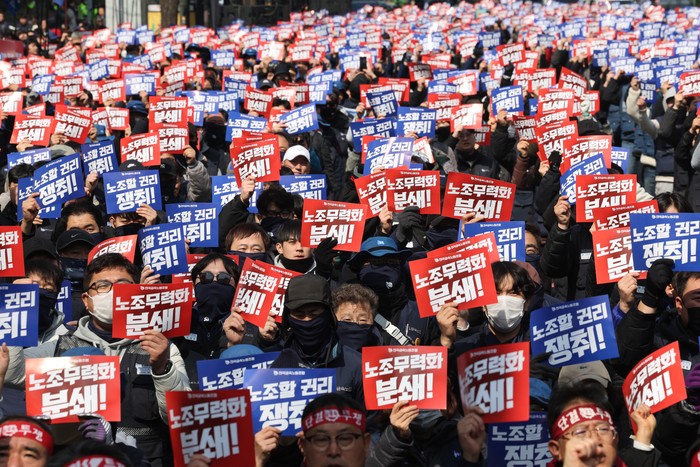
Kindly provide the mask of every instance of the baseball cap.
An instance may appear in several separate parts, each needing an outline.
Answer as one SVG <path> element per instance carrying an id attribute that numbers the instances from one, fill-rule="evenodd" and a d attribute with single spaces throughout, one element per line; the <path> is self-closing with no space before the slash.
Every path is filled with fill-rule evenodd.
<path id="1" fill-rule="evenodd" d="M 389 254 L 399 254 L 401 261 L 405 261 L 412 256 L 412 252 L 409 250 L 405 250 L 399 251 L 394 240 L 389 237 L 373 237 L 364 241 L 361 245 L 360 251 L 352 258 L 348 262 L 349 266 L 354 269 L 359 268 L 366 260 L 369 256 L 380 257 Z"/>
<path id="2" fill-rule="evenodd" d="M 92 355 L 103 356 L 105 355 L 104 351 L 97 347 L 86 346 L 84 347 L 78 347 L 69 349 L 65 351 L 62 355 L 63 357 L 74 356 L 88 356 Z"/>
<path id="3" fill-rule="evenodd" d="M 305 157 L 310 163 L 310 154 L 307 149 L 300 145 L 296 145 L 289 148 L 286 152 L 284 156 L 283 161 L 287 160 L 291 161 L 300 156 Z"/>
<path id="4" fill-rule="evenodd" d="M 56 249 L 53 243 L 49 239 L 35 236 L 24 242 L 24 258 L 26 261 L 28 257 L 34 253 L 41 251 L 46 252 L 54 258 L 58 257 L 57 256 Z"/>
<path id="5" fill-rule="evenodd" d="M 327 280 L 320 276 L 313 274 L 304 274 L 306 275 L 297 276 L 290 279 L 286 293 L 284 306 L 286 311 L 288 309 L 292 310 L 308 304 L 320 304 L 330 308 L 331 304 L 331 291 Z"/>
<path id="6" fill-rule="evenodd" d="M 60 252 L 61 251 L 70 245 L 77 242 L 83 242 L 87 243 L 92 246 L 95 246 L 95 242 L 89 233 L 83 230 L 74 229 L 76 230 L 68 230 L 62 233 L 58 238 L 56 245 L 56 250 Z"/>
<path id="7" fill-rule="evenodd" d="M 263 88 L 272 88 L 276 87 L 274 83 L 271 81 L 266 79 L 260 82 L 259 87 L 260 90 L 263 90 Z"/>
<path id="8" fill-rule="evenodd" d="M 72 147 L 61 144 L 51 146 L 50 150 L 52 159 L 56 159 L 66 155 L 69 155 L 75 153 L 75 151 Z"/>
<path id="9" fill-rule="evenodd" d="M 566 384 L 571 385 L 581 383 L 587 380 L 591 380 L 600 383 L 604 388 L 611 384 L 611 379 L 608 371 L 604 364 L 600 361 L 587 362 L 587 363 L 564 366 L 561 370 L 558 381 L 559 384 Z"/>
<path id="10" fill-rule="evenodd" d="M 131 112 L 135 112 L 140 113 L 148 116 L 148 112 L 145 106 L 142 101 L 138 100 L 133 100 L 129 102 L 128 102 L 126 107 Z"/>
<path id="11" fill-rule="evenodd" d="M 173 161 L 167 159 L 163 159 L 158 167 L 159 173 L 162 176 L 169 175 L 173 176 L 177 176 L 177 170 L 175 165 Z"/>
<path id="12" fill-rule="evenodd" d="M 119 167 L 119 171 L 124 172 L 145 170 L 145 168 L 142 163 L 136 160 L 127 160 L 122 163 Z"/>
<path id="13" fill-rule="evenodd" d="M 247 344 L 239 344 L 228 348 L 220 355 L 219 359 L 225 359 L 236 358 L 255 355 L 261 354 L 264 352 L 257 347 Z"/>
<path id="14" fill-rule="evenodd" d="M 551 394 L 551 389 L 545 382 L 535 378 L 529 378 L 530 396 L 530 400 L 545 408 L 548 407 Z"/>

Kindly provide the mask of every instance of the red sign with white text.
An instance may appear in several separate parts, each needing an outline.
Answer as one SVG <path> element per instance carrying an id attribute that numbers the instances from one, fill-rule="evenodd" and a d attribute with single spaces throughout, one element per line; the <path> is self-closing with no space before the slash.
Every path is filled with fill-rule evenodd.
<path id="1" fill-rule="evenodd" d="M 282 323 L 282 315 L 285 299 L 285 294 L 288 287 L 289 281 L 291 278 L 302 275 L 302 273 L 300 273 L 271 265 L 270 270 L 280 275 L 281 277 L 270 311 L 270 314 L 274 316 L 277 323 Z"/>
<path id="2" fill-rule="evenodd" d="M 570 139 L 575 140 L 578 138 L 578 129 L 577 122 L 564 122 L 562 123 L 553 123 L 540 127 L 536 127 L 535 131 L 539 148 L 539 156 L 541 161 L 548 161 L 549 157 L 554 150 L 563 153 L 565 141 Z"/>
<path id="3" fill-rule="evenodd" d="M 631 231 L 629 227 L 611 229 L 592 232 L 597 283 L 600 284 L 617 282 L 628 273 L 635 271 L 633 262 L 632 251 Z M 645 279 L 648 271 L 641 271 L 638 279 Z"/>
<path id="4" fill-rule="evenodd" d="M 88 256 L 88 263 L 92 262 L 93 259 L 102 255 L 110 253 L 119 253 L 127 259 L 132 262 L 134 261 L 138 235 L 128 235 L 130 236 L 115 237 L 108 239 L 95 246 L 90 252 Z"/>
<path id="5" fill-rule="evenodd" d="M 10 144 L 16 144 L 24 140 L 29 140 L 33 145 L 46 147 L 49 146 L 51 136 L 54 132 L 56 121 L 53 117 L 47 117 L 43 116 L 37 117 L 29 115 L 18 115 L 15 120 L 15 124 L 13 128 Z"/>
<path id="6" fill-rule="evenodd" d="M 497 244 L 494 232 L 489 232 L 464 239 L 437 249 L 428 251 L 427 258 L 435 258 L 443 256 L 447 256 L 469 250 L 473 250 L 479 248 L 487 247 L 488 256 L 487 258 L 490 263 L 499 262 L 500 258 L 498 251 Z"/>
<path id="7" fill-rule="evenodd" d="M 417 81 L 420 79 L 430 80 L 433 78 L 431 66 L 427 64 L 417 63 L 410 63 L 408 64 L 410 79 L 410 81 Z"/>
<path id="8" fill-rule="evenodd" d="M 566 139 L 563 144 L 562 160 L 560 169 L 561 173 L 565 172 L 572 166 L 581 161 L 598 154 L 602 154 L 607 168 L 610 168 L 612 163 L 612 136 L 602 135 L 594 135 L 590 136 L 580 136 L 575 139 Z"/>
<path id="9" fill-rule="evenodd" d="M 233 307 L 240 307 L 240 316 L 246 321 L 259 327 L 264 328 L 271 310 L 279 285 L 282 280 L 282 275 L 271 270 L 271 265 L 260 261 L 247 259 L 244 263 L 237 286 L 233 304 Z"/>
<path id="10" fill-rule="evenodd" d="M 432 93 L 428 95 L 428 108 L 437 110 L 437 121 L 450 121 L 453 109 L 457 107 L 461 104 L 462 96 L 456 93 Z"/>
<path id="11" fill-rule="evenodd" d="M 578 175 L 576 178 L 576 186 L 577 222 L 593 222 L 593 209 L 604 207 L 632 205 L 636 200 L 636 175 Z"/>
<path id="12" fill-rule="evenodd" d="M 596 230 L 606 230 L 630 226 L 630 213 L 659 213 L 657 200 L 649 200 L 651 201 L 640 202 L 629 205 L 604 207 L 593 210 L 594 225 Z"/>
<path id="13" fill-rule="evenodd" d="M 234 171 L 237 181 L 239 187 L 247 177 L 253 177 L 258 182 L 272 181 L 279 180 L 279 174 L 281 166 L 280 158 L 279 141 L 277 135 L 265 133 L 257 140 L 242 144 L 237 144 L 238 141 L 245 142 L 245 134 L 243 138 L 234 138 L 234 142 L 231 146 L 230 153 Z"/>
<path id="14" fill-rule="evenodd" d="M 150 132 L 145 134 L 140 134 L 121 139 L 121 161 L 122 163 L 128 160 L 136 160 L 140 162 L 145 166 L 155 166 L 160 165 L 160 144 L 158 134 L 154 132 Z"/>
<path id="15" fill-rule="evenodd" d="M 149 98 L 149 129 L 152 131 L 156 124 L 163 123 L 167 123 L 176 124 L 187 128 L 188 106 L 188 98 L 184 97 L 154 96 Z"/>
<path id="16" fill-rule="evenodd" d="M 272 93 L 265 92 L 249 86 L 246 87 L 244 104 L 244 108 L 250 112 L 251 111 L 257 112 L 258 114 L 267 118 L 272 107 L 272 103 L 273 97 Z"/>
<path id="17" fill-rule="evenodd" d="M 382 171 L 367 175 L 355 180 L 355 185 L 360 201 L 360 203 L 369 207 L 368 217 L 373 217 L 379 214 L 383 208 L 387 205 L 386 179 L 387 171 Z"/>
<path id="18" fill-rule="evenodd" d="M 129 110 L 124 108 L 112 107 L 104 107 L 108 117 L 108 123 L 110 131 L 119 130 L 125 131 L 129 124 Z"/>
<path id="19" fill-rule="evenodd" d="M 407 206 L 418 206 L 420 214 L 440 214 L 440 177 L 438 171 L 418 171 L 399 169 L 386 170 L 386 196 L 388 209 L 392 212 L 402 212 Z"/>
<path id="20" fill-rule="evenodd" d="M 462 218 L 468 213 L 474 213 L 484 216 L 486 221 L 510 221 L 515 193 L 515 185 L 494 179 L 455 172 L 450 172 L 448 176 L 444 197 L 442 215 L 447 217 Z"/>
<path id="21" fill-rule="evenodd" d="M 359 252 L 364 231 L 365 223 L 369 215 L 369 208 L 365 205 L 361 204 L 334 202 L 310 199 L 305 199 L 303 207 L 302 236 L 301 240 L 302 246 L 314 248 L 324 240 L 329 237 L 335 238 L 339 243 L 333 250 Z"/>
<path id="22" fill-rule="evenodd" d="M 476 130 L 482 128 L 483 110 L 483 104 L 467 104 L 458 106 L 452 108 L 450 117 L 451 127 L 451 132 L 455 132 L 457 127 L 461 127 L 463 129 L 471 129 Z"/>
<path id="23" fill-rule="evenodd" d="M 91 114 L 88 116 L 83 115 L 71 107 L 63 106 L 56 106 L 54 117 L 56 121 L 55 132 L 61 133 L 69 140 L 80 144 L 84 144 L 92 124 Z"/>
<path id="24" fill-rule="evenodd" d="M 14 227 L 10 226 L 8 227 L 0 227 L 0 277 L 23 277 L 25 273 L 24 265 L 23 240 L 20 226 Z"/>

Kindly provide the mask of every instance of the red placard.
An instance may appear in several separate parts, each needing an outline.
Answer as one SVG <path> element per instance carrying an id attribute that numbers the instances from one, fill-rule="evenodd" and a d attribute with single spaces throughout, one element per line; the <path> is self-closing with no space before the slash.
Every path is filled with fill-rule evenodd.
<path id="1" fill-rule="evenodd" d="M 202 454 L 208 458 L 210 467 L 245 467 L 255 465 L 254 437 L 250 398 L 250 392 L 246 389 L 234 390 L 226 389 L 211 391 L 169 391 L 165 393 L 168 413 L 168 421 L 174 456 L 174 467 L 186 467 L 195 454 Z"/>
<path id="2" fill-rule="evenodd" d="M 529 400 L 529 359 L 530 347 L 528 342 L 522 342 L 484 347 L 466 352 L 457 358 L 459 386 L 464 409 L 477 405 L 485 412 L 481 417 L 484 423 L 520 422 L 529 420 L 530 405 Z"/>
<path id="3" fill-rule="evenodd" d="M 690 71 L 682 73 L 680 77 L 679 88 L 679 93 L 683 94 L 685 97 L 696 96 L 700 96 L 700 71 Z"/>
<path id="4" fill-rule="evenodd" d="M 64 106 L 56 106 L 54 117 L 56 121 L 55 132 L 61 133 L 69 140 L 80 144 L 84 144 L 87 138 L 88 133 L 92 124 L 91 114 L 86 116 L 70 107 Z"/>
<path id="5" fill-rule="evenodd" d="M 43 103 L 27 107 L 23 110 L 29 115 L 45 117 L 46 109 L 46 105 L 47 104 Z"/>
<path id="6" fill-rule="evenodd" d="M 605 207 L 629 205 L 635 203 L 636 199 L 636 175 L 576 175 L 576 204 L 578 205 L 576 214 L 577 222 L 591 222 L 594 220 L 593 215 L 593 210 L 597 208 Z"/>
<path id="7" fill-rule="evenodd" d="M 114 107 L 107 107 L 105 108 L 108 118 L 108 123 L 110 131 L 119 130 L 125 131 L 129 125 L 129 109 Z"/>
<path id="8" fill-rule="evenodd" d="M 22 92 L 16 91 L 18 92 L 10 92 L 0 93 L 0 104 L 2 111 L 9 115 L 13 115 L 16 116 L 21 114 L 22 112 L 23 99 Z"/>
<path id="9" fill-rule="evenodd" d="M 458 86 L 458 93 L 462 95 L 467 95 L 469 96 L 474 95 L 478 92 L 479 88 L 478 78 L 476 73 L 470 73 L 465 74 L 448 78 L 447 81 L 450 83 Z"/>
<path id="10" fill-rule="evenodd" d="M 249 111 L 253 111 L 267 118 L 272 107 L 272 103 L 273 97 L 272 93 L 265 92 L 257 89 L 250 86 L 246 86 L 246 90 L 244 104 L 244 108 Z"/>
<path id="11" fill-rule="evenodd" d="M 462 98 L 460 94 L 454 93 L 432 93 L 428 95 L 428 108 L 437 110 L 437 121 L 450 121 L 453 108 L 457 107 L 460 105 Z"/>
<path id="12" fill-rule="evenodd" d="M 444 197 L 442 215 L 447 217 L 460 218 L 471 212 L 484 216 L 486 221 L 510 221 L 516 186 L 512 184 L 489 178 L 454 172 L 449 172 Z"/>
<path id="13" fill-rule="evenodd" d="M 397 102 L 408 102 L 410 93 L 410 80 L 406 79 L 378 77 L 378 83 L 383 85 L 387 85 L 391 87 L 394 91 L 396 96 Z"/>
<path id="14" fill-rule="evenodd" d="M 687 396 L 678 343 L 677 340 L 647 356 L 638 363 L 626 378 L 622 389 L 627 409 L 630 414 L 642 403 L 647 404 L 653 414 L 678 402 L 685 400 Z"/>
<path id="15" fill-rule="evenodd" d="M 155 124 L 166 123 L 177 124 L 186 128 L 187 127 L 188 105 L 188 98 L 184 97 L 154 96 L 149 98 L 149 129 L 153 129 Z"/>
<path id="16" fill-rule="evenodd" d="M 285 299 L 285 294 L 288 287 L 289 281 L 292 277 L 303 275 L 304 274 L 271 265 L 270 270 L 280 275 L 281 277 L 270 311 L 270 314 L 274 316 L 277 323 L 282 323 L 282 316 Z"/>
<path id="17" fill-rule="evenodd" d="M 370 410 L 390 409 L 399 401 L 409 401 L 409 405 L 416 406 L 421 409 L 445 410 L 447 391 L 447 348 L 439 346 L 379 346 L 377 347 L 363 347 L 362 352 L 362 361 L 363 383 L 366 408 Z"/>
<path id="18" fill-rule="evenodd" d="M 387 91 L 391 90 L 390 86 L 379 84 L 361 84 L 360 87 L 360 100 L 364 107 L 370 110 L 371 106 L 367 99 L 367 93 L 371 91 L 375 91 L 379 92 L 382 91 Z"/>
<path id="19" fill-rule="evenodd" d="M 23 243 L 21 229 L 18 225 L 17 227 L 0 227 L 0 277 L 23 277 L 25 273 L 24 266 Z"/>
<path id="20" fill-rule="evenodd" d="M 624 228 L 595 231 L 592 232 L 597 283 L 600 284 L 617 282 L 628 273 L 635 271 L 633 263 L 631 235 L 629 226 Z M 645 279 L 647 271 L 642 271 L 637 279 Z"/>
<path id="21" fill-rule="evenodd" d="M 488 256 L 487 258 L 490 263 L 499 262 L 500 258 L 497 247 L 495 235 L 493 232 L 489 232 L 464 239 L 437 249 L 428 251 L 427 258 L 435 258 L 443 256 L 447 256 L 469 250 L 473 250 L 479 248 L 487 248 Z"/>
<path id="22" fill-rule="evenodd" d="M 187 127 L 184 127 L 177 124 L 165 123 L 159 123 L 151 127 L 151 131 L 156 132 L 158 135 L 160 143 L 160 153 L 178 154 L 182 154 L 187 146 L 189 145 L 189 131 Z"/>
<path id="23" fill-rule="evenodd" d="M 155 166 L 160 165 L 160 145 L 158 133 L 150 132 L 149 133 L 136 135 L 121 139 L 121 161 L 122 163 L 128 160 L 136 160 L 140 162 L 145 166 Z"/>
<path id="24" fill-rule="evenodd" d="M 492 304 L 497 302 L 497 298 L 491 266 L 489 260 L 490 254 L 487 247 L 481 247 L 447 256 L 435 257 L 411 261 L 409 265 L 419 311 L 421 317 L 435 316 L 444 303 L 454 302 L 458 304 L 459 309 L 464 309 Z"/>
<path id="25" fill-rule="evenodd" d="M 310 103 L 309 96 L 309 84 L 293 83 L 284 81 L 280 81 L 280 85 L 284 87 L 290 88 L 294 88 L 296 92 L 294 99 L 289 101 L 294 108 L 294 104 L 298 106 L 306 105 Z M 270 115 L 271 118 L 272 114 L 276 109 L 272 109 Z"/>
<path id="26" fill-rule="evenodd" d="M 482 146 L 490 146 L 491 134 L 491 129 L 490 125 L 484 125 L 479 129 L 475 129 L 475 144 Z"/>
<path id="27" fill-rule="evenodd" d="M 535 128 L 536 130 L 536 119 L 533 115 L 528 117 L 515 115 L 513 117 L 513 121 L 516 132 L 519 139 L 525 139 L 529 143 L 537 143 Z"/>
<path id="28" fill-rule="evenodd" d="M 88 256 L 88 263 L 92 262 L 93 259 L 102 255 L 110 253 L 118 253 L 133 263 L 136 249 L 138 235 L 128 235 L 130 236 L 115 237 L 105 240 L 94 247 L 90 252 Z"/>
<path id="29" fill-rule="evenodd" d="M 368 217 L 373 217 L 379 214 L 383 208 L 387 205 L 386 179 L 387 171 L 382 171 L 367 175 L 355 180 L 355 185 L 358 195 L 361 204 L 368 206 Z"/>
<path id="30" fill-rule="evenodd" d="M 562 156 L 562 160 L 560 169 L 562 173 L 566 172 L 570 167 L 581 161 L 598 154 L 602 154 L 607 168 L 610 168 L 612 163 L 612 136 L 602 135 L 593 135 L 591 136 L 580 136 L 575 139 L 568 139 L 564 141 Z"/>
<path id="31" fill-rule="evenodd" d="M 80 422 L 78 416 L 87 413 L 97 413 L 110 422 L 121 421 L 121 393 L 119 356 L 89 356 L 37 358 L 25 359 L 26 409 L 29 416 L 47 415 L 52 419 L 52 424 Z"/>
<path id="32" fill-rule="evenodd" d="M 659 213 L 657 200 L 649 200 L 651 201 L 640 202 L 629 205 L 606 207 L 598 208 L 593 210 L 594 225 L 596 230 L 604 230 L 620 228 L 629 226 L 631 213 Z"/>
<path id="33" fill-rule="evenodd" d="M 191 284 L 115 284 L 113 288 L 114 292 L 114 314 L 112 330 L 113 337 L 119 338 L 138 339 L 144 335 L 144 331 L 151 329 L 161 332 L 166 338 L 185 336 L 190 335 L 193 291 Z"/>
<path id="34" fill-rule="evenodd" d="M 381 136 L 363 135 L 362 138 L 362 160 L 361 160 L 363 164 L 365 163 L 368 146 L 369 143 L 376 140 L 384 138 Z M 414 144 L 414 149 L 415 147 L 415 142 Z"/>
<path id="35" fill-rule="evenodd" d="M 449 119 L 451 123 L 451 130 L 452 132 L 456 131 L 456 128 L 461 126 L 462 129 L 471 129 L 476 130 L 481 128 L 483 124 L 483 104 L 467 104 L 454 107 L 451 110 L 451 114 Z"/>
<path id="36" fill-rule="evenodd" d="M 512 63 L 516 63 L 521 61 L 524 59 L 525 45 L 524 43 L 516 43 L 510 44 L 500 45 L 496 47 L 497 51 L 497 58 L 501 60 L 502 65 L 505 67 Z"/>
<path id="37" fill-rule="evenodd" d="M 282 42 L 272 41 L 264 41 L 259 44 L 258 50 L 258 54 L 257 59 L 262 60 L 268 57 L 276 61 L 281 61 L 284 59 L 286 50 L 285 49 L 286 45 Z"/>
<path id="38" fill-rule="evenodd" d="M 574 113 L 570 116 L 576 116 L 581 115 L 580 103 L 587 88 L 587 82 L 585 78 L 574 72 L 562 66 L 558 84 L 558 88 L 563 89 L 573 89 L 575 94 Z"/>
<path id="39" fill-rule="evenodd" d="M 125 101 L 126 96 L 125 93 L 125 83 L 123 79 L 115 79 L 111 80 L 107 80 L 100 82 L 99 88 L 100 98 L 101 102 L 105 102 L 108 98 L 112 98 L 115 102 L 120 101 Z"/>
<path id="40" fill-rule="evenodd" d="M 243 266 L 233 302 L 233 307 L 240 307 L 240 316 L 246 321 L 259 327 L 264 328 L 275 298 L 278 288 L 283 276 L 271 269 L 271 265 L 257 260 L 246 260 Z"/>
<path id="41" fill-rule="evenodd" d="M 538 107 L 537 112 L 538 116 L 564 111 L 570 115 L 573 114 L 574 108 L 575 94 L 573 89 L 554 89 L 543 89 L 539 92 L 538 99 Z"/>
<path id="42" fill-rule="evenodd" d="M 539 150 L 538 154 L 541 161 L 548 161 L 550 154 L 554 151 L 558 151 L 563 154 L 564 142 L 568 139 L 576 140 L 578 137 L 578 129 L 577 122 L 571 121 L 572 122 L 556 123 L 546 125 L 542 127 L 536 127 L 536 134 Z"/>
<path id="43" fill-rule="evenodd" d="M 556 69 L 537 69 L 530 73 L 528 85 L 528 92 L 534 92 L 539 89 L 544 89 L 553 87 L 557 85 Z"/>
<path id="44" fill-rule="evenodd" d="M 586 91 L 585 96 L 590 102 L 589 114 L 593 115 L 601 110 L 600 99 L 600 91 Z"/>
<path id="45" fill-rule="evenodd" d="M 237 180 L 238 186 L 241 186 L 243 180 L 250 176 L 256 179 L 257 182 L 273 181 L 279 180 L 281 164 L 280 159 L 279 141 L 277 135 L 273 134 L 262 134 L 261 139 L 256 141 L 252 141 L 245 144 L 236 144 L 240 140 L 246 140 L 243 138 L 234 138 L 234 142 L 231 146 L 230 153 L 234 171 Z"/>
<path id="46" fill-rule="evenodd" d="M 314 248 L 324 239 L 330 237 L 335 238 L 339 243 L 333 250 L 359 252 L 361 244 L 366 220 L 369 216 L 369 208 L 362 204 L 333 202 L 305 198 L 303 208 L 302 237 L 302 246 Z"/>
<path id="47" fill-rule="evenodd" d="M 420 214 L 440 214 L 440 177 L 438 171 L 420 171 L 398 169 L 386 170 L 386 198 L 389 211 L 394 212 L 402 212 L 407 206 L 418 206 Z"/>
<path id="48" fill-rule="evenodd" d="M 56 121 L 53 117 L 22 115 L 16 116 L 10 143 L 15 144 L 26 139 L 30 141 L 33 145 L 40 146 L 49 146 L 51 136 L 54 132 Z"/>
<path id="49" fill-rule="evenodd" d="M 427 64 L 417 63 L 410 63 L 408 64 L 410 79 L 412 81 L 416 81 L 420 79 L 430 80 L 433 79 L 432 70 L 431 66 Z"/>
<path id="50" fill-rule="evenodd" d="M 176 283 L 180 284 L 187 283 L 192 283 L 191 276 L 191 272 L 194 266 L 202 259 L 208 255 L 205 254 L 187 254 L 187 260 L 189 272 L 185 273 L 172 274 L 172 283 Z M 227 255 L 228 257 L 233 259 L 235 257 Z M 235 256 L 236 260 L 233 260 L 237 262 L 237 256 Z"/>

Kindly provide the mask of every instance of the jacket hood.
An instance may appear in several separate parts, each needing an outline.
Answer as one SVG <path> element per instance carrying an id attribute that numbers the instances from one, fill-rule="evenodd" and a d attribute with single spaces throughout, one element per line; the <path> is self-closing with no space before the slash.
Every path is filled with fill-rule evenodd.
<path id="1" fill-rule="evenodd" d="M 665 113 L 667 111 L 669 107 L 667 106 L 666 102 L 669 98 L 674 97 L 677 93 L 676 88 L 672 87 L 668 90 L 667 90 L 663 97 L 663 108 Z"/>

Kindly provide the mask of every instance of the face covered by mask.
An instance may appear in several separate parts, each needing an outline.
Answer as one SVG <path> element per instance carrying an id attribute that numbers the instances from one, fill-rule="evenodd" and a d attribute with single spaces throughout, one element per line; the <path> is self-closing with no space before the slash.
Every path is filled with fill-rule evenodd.
<path id="1" fill-rule="evenodd" d="M 87 259 L 79 259 L 63 257 L 59 257 L 64 275 L 64 280 L 69 280 L 73 291 L 83 291 L 83 282 L 85 271 L 87 267 Z"/>
<path id="2" fill-rule="evenodd" d="M 299 320 L 289 317 L 289 326 L 306 357 L 310 357 L 314 360 L 318 359 L 323 350 L 330 341 L 330 337 L 332 334 L 333 319 L 331 309 L 326 309 L 324 312 L 310 320 L 306 321 Z"/>
<path id="3" fill-rule="evenodd" d="M 39 288 L 39 335 L 43 334 L 51 325 L 53 321 L 54 310 L 56 306 L 58 298 L 58 293 L 47 289 Z"/>
<path id="4" fill-rule="evenodd" d="M 220 284 L 216 281 L 207 284 L 199 283 L 195 286 L 195 296 L 197 303 L 197 310 L 205 323 L 210 323 L 220 320 L 230 312 L 235 295 L 235 286 Z"/>
<path id="5" fill-rule="evenodd" d="M 168 180 L 161 180 L 160 186 L 161 190 L 161 197 L 167 202 L 169 199 L 174 198 L 175 194 L 176 182 L 175 178 Z"/>
<path id="6" fill-rule="evenodd" d="M 539 272 L 540 254 L 527 254 L 526 257 L 526 262 L 532 266 Z"/>
<path id="7" fill-rule="evenodd" d="M 426 239 L 431 249 L 437 249 L 456 242 L 458 239 L 459 232 L 457 227 L 449 226 L 445 227 L 440 226 L 436 227 L 432 227 L 426 231 Z"/>
<path id="8" fill-rule="evenodd" d="M 104 239 L 104 234 L 101 232 L 92 232 L 94 233 L 90 233 L 90 235 L 94 241 L 95 243 L 95 245 L 97 245 L 102 242 L 105 238 Z"/>
<path id="9" fill-rule="evenodd" d="M 513 331 L 520 323 L 524 314 L 524 310 L 525 300 L 520 298 L 506 295 L 498 295 L 498 303 L 486 306 L 487 312 L 487 319 L 492 329 L 496 332 L 506 334 Z"/>
<path id="10" fill-rule="evenodd" d="M 267 253 L 251 253 L 235 251 L 228 251 L 227 255 L 237 255 L 239 258 L 239 263 L 240 261 L 239 267 L 242 269 L 245 264 L 245 261 L 249 258 L 253 260 L 261 261 L 263 262 L 267 262 Z"/>
<path id="11" fill-rule="evenodd" d="M 319 112 L 324 121 L 331 123 L 335 121 L 337 114 L 337 107 L 332 107 L 326 106 L 319 106 Z"/>
<path id="12" fill-rule="evenodd" d="M 362 284 L 371 289 L 378 294 L 390 292 L 399 286 L 401 278 L 400 265 L 376 265 L 368 264 L 361 267 L 358 276 Z"/>
<path id="13" fill-rule="evenodd" d="M 376 337 L 373 333 L 374 324 L 359 324 L 347 321 L 339 321 L 337 331 L 341 344 L 360 352 L 363 347 L 367 347 L 377 345 Z"/>
<path id="14" fill-rule="evenodd" d="M 443 126 L 435 129 L 435 135 L 436 139 L 440 142 L 444 142 L 450 135 L 451 134 L 449 125 L 445 126 Z"/>
<path id="15" fill-rule="evenodd" d="M 442 416 L 441 410 L 436 410 L 420 409 L 418 416 L 414 420 L 410 422 L 409 427 L 412 432 L 418 434 L 426 433 L 436 426 Z"/>
<path id="16" fill-rule="evenodd" d="M 278 216 L 279 217 L 267 217 L 263 218 L 260 222 L 260 226 L 266 231 L 271 238 L 276 238 L 276 233 L 282 223 L 288 220 Z"/>
<path id="17" fill-rule="evenodd" d="M 700 336 L 700 306 L 688 306 L 691 305 L 696 305 L 700 304 L 700 291 L 696 292 L 693 292 L 689 294 L 685 294 L 682 299 L 683 306 L 687 311 L 687 320 L 686 328 L 688 332 L 694 336 Z M 691 298 L 687 296 L 691 294 Z"/>
<path id="18" fill-rule="evenodd" d="M 118 237 L 138 234 L 139 230 L 140 230 L 146 226 L 140 223 L 130 223 L 115 228 L 116 234 Z"/>
<path id="19" fill-rule="evenodd" d="M 91 297 L 93 304 L 93 308 L 90 314 L 101 323 L 108 325 L 111 325 L 113 320 L 113 289 L 111 291 L 105 294 L 98 294 Z"/>

